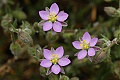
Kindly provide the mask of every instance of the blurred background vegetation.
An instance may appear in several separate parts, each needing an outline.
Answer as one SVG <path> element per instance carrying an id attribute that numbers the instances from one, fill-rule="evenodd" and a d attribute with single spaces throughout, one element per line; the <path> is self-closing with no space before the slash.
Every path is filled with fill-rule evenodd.
<path id="1" fill-rule="evenodd" d="M 112 46 L 110 53 L 110 54 L 107 58 L 107 59 L 100 63 L 96 64 L 92 63 L 86 58 L 82 60 L 78 60 L 74 55 L 74 54 L 79 51 L 75 49 L 74 48 L 71 43 L 72 41 L 77 40 L 82 36 L 84 32 L 88 31 L 93 37 L 96 36 L 99 38 L 102 38 L 101 34 L 105 36 L 109 39 L 111 40 L 115 38 L 120 32 L 120 18 L 116 17 L 111 17 L 107 15 L 104 11 L 104 7 L 111 6 L 116 8 L 117 10 L 119 7 L 119 1 L 117 0 L 0 0 L 0 20 L 1 24 L 0 31 L 0 80 L 48 80 L 47 76 L 44 75 L 44 71 L 39 65 L 39 61 L 32 56 L 30 55 L 34 55 L 34 49 L 32 52 L 31 48 L 27 49 L 27 46 L 20 41 L 16 34 L 15 35 L 15 42 L 19 45 L 21 45 L 17 47 L 21 47 L 21 50 L 17 51 L 21 56 L 20 58 L 16 59 L 10 49 L 10 46 L 13 40 L 11 38 L 11 34 L 9 30 L 7 29 L 11 28 L 11 23 L 16 29 L 21 28 L 28 27 L 26 28 L 30 28 L 31 33 L 30 34 L 33 40 L 33 45 L 39 44 L 42 48 L 46 46 L 47 45 L 48 50 L 52 47 L 56 48 L 59 46 L 63 46 L 65 51 L 65 55 L 70 55 L 70 60 L 73 62 L 68 66 L 63 68 L 65 68 L 66 75 L 70 78 L 74 77 L 78 77 L 79 79 L 80 80 L 119 80 L 120 78 L 120 46 L 116 45 Z M 64 29 L 62 33 L 57 33 L 55 36 L 51 35 L 51 32 L 44 32 L 41 27 L 37 25 L 40 21 L 41 19 L 38 14 L 39 10 L 43 10 L 46 8 L 44 7 L 49 7 L 53 3 L 57 3 L 61 11 L 62 10 L 63 10 L 69 14 L 69 17 L 67 21 L 68 25 L 69 26 L 62 28 Z"/>

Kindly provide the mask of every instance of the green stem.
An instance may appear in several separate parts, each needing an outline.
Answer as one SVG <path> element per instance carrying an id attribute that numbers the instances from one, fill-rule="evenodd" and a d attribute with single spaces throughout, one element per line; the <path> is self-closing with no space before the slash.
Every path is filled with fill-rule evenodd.
<path id="1" fill-rule="evenodd" d="M 15 37 L 13 32 L 11 32 L 11 39 L 14 44 L 15 44 Z"/>

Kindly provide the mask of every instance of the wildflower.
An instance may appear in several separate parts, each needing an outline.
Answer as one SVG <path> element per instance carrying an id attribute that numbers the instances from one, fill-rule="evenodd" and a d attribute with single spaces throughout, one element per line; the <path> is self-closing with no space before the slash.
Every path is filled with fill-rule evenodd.
<path id="1" fill-rule="evenodd" d="M 78 59 L 84 59 L 82 58 L 86 57 L 87 53 L 88 54 L 88 58 L 91 60 L 90 58 L 95 55 L 96 50 L 94 48 L 98 40 L 98 38 L 92 38 L 91 40 L 91 37 L 89 33 L 87 32 L 85 32 L 82 38 L 82 40 L 78 41 L 76 41 L 72 42 L 73 46 L 77 49 L 78 49 L 82 50 L 80 52 L 79 51 L 77 55 Z"/>
<path id="2" fill-rule="evenodd" d="M 41 66 L 46 68 L 50 68 L 51 69 L 49 70 L 55 74 L 60 74 L 58 73 L 62 71 L 62 66 L 66 66 L 66 65 L 70 64 L 71 61 L 66 57 L 63 57 L 64 51 L 63 47 L 61 46 L 59 47 L 55 50 L 51 50 L 51 51 L 47 49 L 44 49 L 43 54 L 44 52 L 44 57 L 47 59 L 43 59 L 40 64 Z"/>
<path id="3" fill-rule="evenodd" d="M 42 25 L 43 25 L 43 30 L 46 31 L 47 31 L 53 28 L 54 31 L 57 32 L 61 32 L 62 28 L 63 25 L 61 24 L 66 23 L 64 21 L 68 18 L 68 14 L 63 11 L 60 11 L 59 13 L 59 8 L 57 4 L 55 3 L 53 3 L 50 8 L 51 9 L 47 8 L 46 12 L 45 10 L 39 11 L 39 14 L 40 16 L 44 21 Z"/>

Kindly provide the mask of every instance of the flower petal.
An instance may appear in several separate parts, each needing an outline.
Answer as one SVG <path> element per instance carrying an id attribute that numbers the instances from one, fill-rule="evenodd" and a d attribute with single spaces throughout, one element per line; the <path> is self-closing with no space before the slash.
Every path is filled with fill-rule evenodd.
<path id="1" fill-rule="evenodd" d="M 87 41 L 89 43 L 91 39 L 91 37 L 89 33 L 87 32 L 85 32 L 82 38 L 82 39 Z"/>
<path id="2" fill-rule="evenodd" d="M 52 27 L 52 22 L 45 22 L 43 25 L 43 30 L 46 31 L 50 30 Z"/>
<path id="3" fill-rule="evenodd" d="M 44 56 L 45 58 L 49 60 L 51 60 L 51 58 L 52 52 L 50 50 L 46 49 L 43 50 Z"/>
<path id="4" fill-rule="evenodd" d="M 62 24 L 59 22 L 54 22 L 53 26 L 53 30 L 57 32 L 61 32 L 62 28 Z"/>
<path id="5" fill-rule="evenodd" d="M 63 21 L 62 22 L 66 20 L 68 18 L 68 14 L 63 11 L 62 11 L 56 16 L 58 16 L 57 20 L 59 21 Z"/>
<path id="6" fill-rule="evenodd" d="M 48 20 L 49 14 L 49 12 L 47 11 L 39 11 L 39 13 L 40 17 L 44 20 Z"/>
<path id="7" fill-rule="evenodd" d="M 73 46 L 77 49 L 82 49 L 82 47 L 80 45 L 80 41 L 76 41 L 72 42 Z"/>
<path id="8" fill-rule="evenodd" d="M 50 8 L 50 13 L 54 13 L 53 12 L 57 14 L 58 14 L 59 10 L 59 8 L 57 4 L 55 3 L 53 3 Z"/>
<path id="9" fill-rule="evenodd" d="M 65 66 L 71 63 L 71 61 L 67 58 L 61 58 L 60 60 L 59 58 L 58 64 L 61 66 Z"/>
<path id="10" fill-rule="evenodd" d="M 83 59 L 85 56 L 86 58 L 87 52 L 86 50 L 83 50 L 79 52 L 78 55 L 78 59 Z"/>
<path id="11" fill-rule="evenodd" d="M 91 38 L 90 45 L 91 47 L 95 46 L 98 40 L 98 38 L 93 38 L 92 40 Z"/>
<path id="12" fill-rule="evenodd" d="M 54 65 L 53 65 L 51 69 L 54 74 L 58 74 L 61 70 L 60 66 L 56 64 Z"/>
<path id="13" fill-rule="evenodd" d="M 94 48 L 90 48 L 88 51 L 88 55 L 90 56 L 94 56 L 95 55 L 95 51 Z"/>
<path id="14" fill-rule="evenodd" d="M 61 46 L 57 48 L 54 53 L 58 55 L 59 59 L 60 58 L 63 56 L 64 52 L 64 50 L 62 46 Z"/>
<path id="15" fill-rule="evenodd" d="M 42 67 L 49 68 L 52 64 L 49 60 L 45 59 L 43 60 L 42 60 L 40 64 Z"/>

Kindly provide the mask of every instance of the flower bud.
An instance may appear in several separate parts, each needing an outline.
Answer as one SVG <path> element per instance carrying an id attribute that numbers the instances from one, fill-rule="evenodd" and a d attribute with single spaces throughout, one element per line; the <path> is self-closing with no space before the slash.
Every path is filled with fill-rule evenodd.
<path id="1" fill-rule="evenodd" d="M 19 27 L 21 27 L 23 31 L 27 32 L 28 34 L 32 34 L 32 30 L 33 30 L 29 22 L 26 21 L 21 23 L 23 24 Z"/>
<path id="2" fill-rule="evenodd" d="M 13 55 L 17 57 L 19 57 L 21 54 L 21 46 L 17 43 L 11 43 L 10 45 L 10 49 Z"/>
<path id="3" fill-rule="evenodd" d="M 118 29 L 114 31 L 114 37 L 118 37 L 120 33 L 120 29 Z"/>
<path id="4" fill-rule="evenodd" d="M 33 45 L 33 40 L 30 35 L 26 32 L 22 31 L 21 30 L 18 34 L 18 38 L 21 39 L 19 40 L 25 44 Z"/>
<path id="5" fill-rule="evenodd" d="M 116 8 L 112 7 L 104 7 L 104 11 L 110 16 L 115 17 L 117 16 L 117 12 Z"/>
<path id="6" fill-rule="evenodd" d="M 3 20 L 1 22 L 1 26 L 4 28 L 8 30 L 10 26 L 11 22 L 12 24 L 13 18 L 11 14 L 6 14 L 3 18 Z"/>

